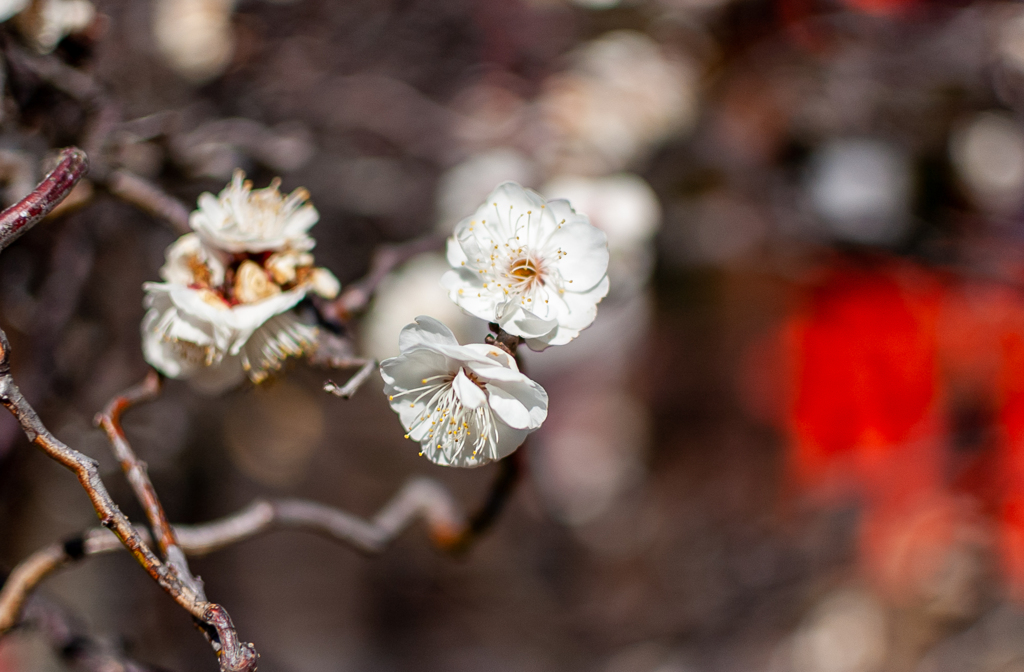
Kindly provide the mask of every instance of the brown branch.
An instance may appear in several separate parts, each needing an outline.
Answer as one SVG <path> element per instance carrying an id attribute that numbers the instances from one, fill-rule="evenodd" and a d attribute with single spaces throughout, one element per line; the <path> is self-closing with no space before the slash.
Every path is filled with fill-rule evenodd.
<path id="1" fill-rule="evenodd" d="M 84 152 L 74 147 L 62 149 L 58 164 L 36 188 L 27 196 L 0 213 L 0 250 L 5 248 L 40 221 L 56 207 L 68 195 L 75 185 L 88 171 L 88 160 Z"/>
<path id="2" fill-rule="evenodd" d="M 499 470 L 482 505 L 469 519 L 467 526 L 444 546 L 450 552 L 457 555 L 465 554 L 477 539 L 493 526 L 519 483 L 525 464 L 525 451 L 523 445 L 518 450 L 498 463 Z"/>
<path id="3" fill-rule="evenodd" d="M 180 605 L 196 618 L 217 631 L 212 642 L 219 655 L 221 669 L 227 671 L 255 670 L 257 657 L 254 646 L 239 641 L 227 613 L 218 605 L 207 602 L 178 578 L 177 573 L 161 562 L 113 501 L 100 478 L 96 461 L 60 442 L 46 428 L 14 382 L 10 370 L 10 346 L 5 333 L 0 329 L 0 401 L 17 419 L 28 438 L 47 455 L 74 473 L 85 490 L 103 526 L 111 530 L 157 583 Z"/>
<path id="4" fill-rule="evenodd" d="M 447 489 L 433 479 L 417 478 L 410 481 L 369 521 L 342 510 L 306 500 L 257 500 L 241 511 L 219 520 L 196 526 L 174 526 L 173 530 L 182 551 L 189 556 L 201 556 L 274 530 L 296 529 L 322 535 L 369 554 L 380 553 L 419 517 L 426 522 L 431 542 L 439 549 L 457 555 L 463 554 L 493 524 L 511 495 L 523 469 L 522 450 L 500 462 L 500 470 L 481 508 L 467 519 Z M 126 547 L 106 529 L 94 529 L 60 544 L 53 544 L 34 553 L 17 566 L 0 590 L 0 634 L 15 626 L 22 608 L 32 591 L 51 573 L 85 557 L 118 551 Z M 136 530 L 136 534 L 145 544 L 150 542 L 150 534 L 144 530 Z"/>
<path id="5" fill-rule="evenodd" d="M 118 460 L 137 498 L 145 512 L 164 560 L 176 573 L 179 579 L 194 591 L 201 600 L 206 600 L 202 583 L 192 575 L 156 492 L 148 476 L 146 465 L 138 459 L 127 440 L 121 425 L 121 415 L 135 405 L 151 400 L 160 393 L 160 375 L 152 369 L 142 382 L 113 399 L 102 412 L 97 415 L 94 421 L 108 436 L 115 456 Z"/>
<path id="6" fill-rule="evenodd" d="M 404 530 L 419 517 L 425 520 L 431 539 L 439 548 L 448 549 L 465 536 L 470 528 L 455 501 L 444 487 L 432 479 L 418 478 L 410 481 L 369 521 L 338 509 L 305 500 L 257 501 L 237 513 L 222 519 L 198 526 L 175 526 L 173 530 L 181 549 L 190 556 L 204 555 L 272 530 L 297 529 L 319 534 L 351 546 L 365 553 L 380 553 Z M 118 551 L 125 547 L 106 529 L 94 529 L 61 544 L 52 544 L 31 555 L 16 567 L 0 591 L 0 633 L 16 626 L 20 612 L 29 595 L 42 580 L 55 571 L 81 558 Z M 143 529 L 134 533 L 147 544 L 151 536 Z"/>

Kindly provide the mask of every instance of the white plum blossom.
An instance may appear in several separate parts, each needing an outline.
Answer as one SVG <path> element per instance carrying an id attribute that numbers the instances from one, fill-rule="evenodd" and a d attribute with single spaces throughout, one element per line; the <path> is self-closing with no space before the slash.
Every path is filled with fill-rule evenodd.
<path id="1" fill-rule="evenodd" d="M 307 250 L 314 245 L 302 227 L 302 237 L 287 238 L 279 227 L 268 224 L 288 217 L 274 217 L 288 210 L 287 202 L 278 195 L 276 186 L 253 192 L 249 184 L 242 185 L 240 173 L 220 198 L 233 221 L 219 228 L 211 227 L 210 208 L 193 213 L 192 222 L 207 225 L 206 231 L 224 235 L 204 237 L 201 232 L 185 234 L 167 249 L 166 262 L 159 272 L 165 283 L 144 283 L 146 313 L 142 325 L 144 356 L 149 363 L 168 377 L 188 379 L 198 388 L 210 392 L 221 391 L 241 382 L 247 376 L 257 384 L 278 368 L 287 357 L 307 354 L 316 346 L 318 329 L 301 321 L 292 309 L 311 292 L 329 299 L 337 295 L 341 286 L 328 269 L 313 267 L 314 260 Z M 229 241 L 230 248 L 219 247 L 210 240 Z M 246 194 L 247 202 L 241 202 L 239 194 Z M 248 247 L 239 248 L 243 236 Z"/>
<path id="2" fill-rule="evenodd" d="M 528 434 L 540 427 L 547 415 L 548 395 L 542 387 L 519 371 L 514 358 L 499 347 L 483 344 L 460 345 L 451 331 L 435 318 L 420 316 L 400 333 L 400 356 L 382 361 L 380 370 L 392 408 L 397 412 L 409 438 L 421 443 L 422 454 L 441 466 L 476 467 L 507 456 L 523 443 Z"/>
<path id="3" fill-rule="evenodd" d="M 242 171 L 236 169 L 231 183 L 216 197 L 209 193 L 202 194 L 198 200 L 199 208 L 190 215 L 190 226 L 208 246 L 227 252 L 253 252 L 276 251 L 288 248 L 299 252 L 311 250 L 316 244 L 307 232 L 320 219 L 317 211 L 308 201 L 309 193 L 301 187 L 284 197 L 279 191 L 280 180 L 275 179 L 267 188 L 254 190 Z"/>
<path id="4" fill-rule="evenodd" d="M 506 182 L 495 189 L 475 213 L 458 224 L 447 246 L 447 258 L 453 268 L 441 280 L 451 299 L 467 313 L 497 324 L 507 333 L 522 337 L 530 348 L 537 350 L 568 343 L 595 320 L 598 304 L 610 289 L 607 274 L 609 257 L 606 234 L 591 225 L 586 216 L 575 212 L 566 200 L 546 201 L 535 192 L 512 182 Z"/>

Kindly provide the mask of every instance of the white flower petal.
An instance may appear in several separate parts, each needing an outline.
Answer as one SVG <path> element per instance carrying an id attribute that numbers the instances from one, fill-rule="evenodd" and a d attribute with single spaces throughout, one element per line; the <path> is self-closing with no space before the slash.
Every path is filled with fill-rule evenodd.
<path id="1" fill-rule="evenodd" d="M 456 338 L 450 329 L 439 321 L 428 316 L 418 316 L 415 322 L 407 326 L 400 332 L 399 339 L 400 348 L 403 352 L 416 346 L 439 345 L 458 345 Z"/>
<path id="2" fill-rule="evenodd" d="M 479 387 L 465 374 L 464 370 L 460 369 L 452 382 L 453 387 L 463 406 L 470 409 L 476 409 L 482 406 L 487 402 L 488 398 L 484 391 Z"/>
<path id="3" fill-rule="evenodd" d="M 168 282 L 184 285 L 200 284 L 208 286 L 220 285 L 224 281 L 225 269 L 217 255 L 204 246 L 200 238 L 194 232 L 182 236 L 169 247 L 165 253 L 166 261 L 160 272 L 161 277 Z"/>
<path id="4" fill-rule="evenodd" d="M 558 265 L 558 269 L 569 286 L 565 288 L 581 291 L 591 288 L 605 277 L 609 260 L 609 254 L 606 234 L 589 223 L 585 217 L 577 215 L 577 219 L 568 222 L 548 238 L 545 248 L 552 253 L 556 250 L 561 250 L 563 255 Z"/>
<path id="5" fill-rule="evenodd" d="M 235 171 L 232 182 L 216 197 L 208 193 L 202 194 L 198 200 L 199 208 L 190 215 L 190 227 L 211 247 L 233 253 L 275 251 L 287 248 L 297 251 L 308 251 L 316 245 L 308 234 L 308 230 L 319 220 L 319 214 L 311 204 L 307 203 L 308 193 L 299 188 L 287 196 L 280 195 L 276 179 L 268 188 L 253 190 L 251 183 L 244 180 L 244 172 Z"/>

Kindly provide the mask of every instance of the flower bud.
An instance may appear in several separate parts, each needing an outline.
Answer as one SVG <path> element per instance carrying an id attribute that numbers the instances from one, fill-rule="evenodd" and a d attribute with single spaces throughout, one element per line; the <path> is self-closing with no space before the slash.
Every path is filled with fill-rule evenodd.
<path id="1" fill-rule="evenodd" d="M 281 288 L 270 279 L 264 269 L 251 260 L 245 260 L 239 267 L 237 271 L 234 288 L 234 297 L 243 304 L 253 303 L 281 293 Z"/>
<path id="2" fill-rule="evenodd" d="M 333 273 L 325 268 L 320 267 L 313 270 L 310 279 L 310 285 L 316 294 L 326 299 L 333 299 L 337 297 L 340 291 L 341 285 L 339 280 L 335 277 Z"/>

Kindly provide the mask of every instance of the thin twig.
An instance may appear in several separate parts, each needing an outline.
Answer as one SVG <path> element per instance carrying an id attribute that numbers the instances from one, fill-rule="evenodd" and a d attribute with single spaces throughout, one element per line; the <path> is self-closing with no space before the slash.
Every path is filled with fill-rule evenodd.
<path id="1" fill-rule="evenodd" d="M 258 500 L 239 512 L 222 519 L 198 526 L 175 526 L 173 530 L 181 549 L 189 556 L 204 555 L 272 530 L 297 529 L 323 535 L 366 553 L 380 553 L 404 530 L 420 517 L 425 521 L 432 541 L 440 548 L 449 549 L 467 534 L 469 527 L 458 505 L 444 486 L 430 479 L 418 478 L 409 481 L 370 521 L 341 510 L 306 500 Z M 112 533 L 100 527 L 64 542 L 47 546 L 27 558 L 14 569 L 0 591 L 0 634 L 17 624 L 19 612 L 36 586 L 51 573 L 81 558 L 118 551 L 124 547 Z M 150 534 L 142 529 L 135 531 L 140 539 L 149 542 Z"/>
<path id="2" fill-rule="evenodd" d="M 0 250 L 5 248 L 40 221 L 56 207 L 68 195 L 75 185 L 88 171 L 88 161 L 84 152 L 73 146 L 61 151 L 58 164 L 30 194 L 0 213 Z"/>
<path id="3" fill-rule="evenodd" d="M 324 304 L 319 310 L 326 319 L 343 323 L 366 308 L 380 282 L 396 267 L 420 253 L 442 248 L 443 238 L 436 235 L 426 235 L 401 244 L 380 246 L 374 254 L 368 273 L 361 279 L 351 284 L 332 302 Z"/>
<path id="4" fill-rule="evenodd" d="M 123 168 L 112 171 L 105 180 L 105 184 L 110 193 L 154 216 L 167 222 L 176 233 L 183 234 L 190 231 L 189 220 L 189 209 L 184 203 L 165 192 L 156 185 L 142 177 Z"/>
<path id="5" fill-rule="evenodd" d="M 155 536 L 157 545 L 166 563 L 176 572 L 179 579 L 193 590 L 201 600 L 206 600 L 202 583 L 192 575 L 184 555 L 179 546 L 158 496 L 148 476 L 146 465 L 139 460 L 128 442 L 121 425 L 121 416 L 133 406 L 154 399 L 160 392 L 160 375 L 152 369 L 143 381 L 113 399 L 101 413 L 97 414 L 94 422 L 105 431 L 115 454 L 138 500 L 142 506 Z"/>
<path id="6" fill-rule="evenodd" d="M 325 383 L 323 389 L 328 392 L 342 398 L 347 399 L 351 398 L 368 377 L 376 370 L 377 364 L 376 360 L 370 359 L 364 361 L 361 367 L 342 387 L 330 380 Z M 358 360 L 353 360 L 353 365 Z"/>

